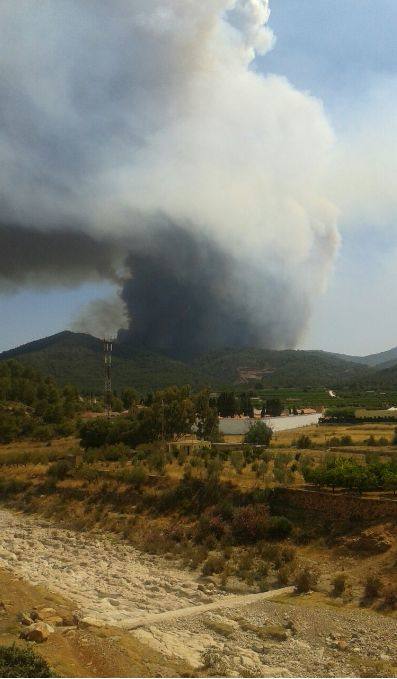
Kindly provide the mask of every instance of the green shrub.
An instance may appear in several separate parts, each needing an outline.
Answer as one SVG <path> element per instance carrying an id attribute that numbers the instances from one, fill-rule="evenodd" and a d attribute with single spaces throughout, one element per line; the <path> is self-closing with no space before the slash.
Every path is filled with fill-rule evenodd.
<path id="1" fill-rule="evenodd" d="M 264 505 L 248 505 L 235 510 L 232 521 L 232 529 L 233 535 L 238 542 L 245 543 L 255 542 L 264 538 L 267 533 L 268 523 L 269 523 L 268 514 L 268 508 Z"/>
<path id="2" fill-rule="evenodd" d="M 89 421 L 82 424 L 80 430 L 80 446 L 85 449 L 101 447 L 107 443 L 112 425 L 111 421 L 103 417 L 99 417 L 94 420 Z"/>
<path id="3" fill-rule="evenodd" d="M 275 516 L 270 518 L 268 523 L 267 530 L 267 534 L 269 538 L 274 539 L 284 539 L 288 537 L 291 533 L 293 529 L 293 524 L 289 519 L 284 516 Z"/>
<path id="4" fill-rule="evenodd" d="M 273 430 L 264 423 L 263 421 L 258 421 L 252 424 L 244 439 L 244 442 L 254 445 L 261 445 L 266 447 L 269 446 L 271 440 L 273 435 Z"/>
<path id="5" fill-rule="evenodd" d="M 60 460 L 50 465 L 47 471 L 47 476 L 51 478 L 56 481 L 61 481 L 67 478 L 72 468 L 71 463 L 67 460 Z"/>
<path id="6" fill-rule="evenodd" d="M 16 414 L 2 411 L 0 414 L 0 443 L 9 443 L 20 436 L 21 430 L 20 418 Z"/>
<path id="7" fill-rule="evenodd" d="M 384 593 L 383 608 L 387 610 L 393 611 L 397 609 L 397 588 L 390 585 L 390 586 L 385 589 Z"/>
<path id="8" fill-rule="evenodd" d="M 351 436 L 349 435 L 345 435 L 340 438 L 340 444 L 343 446 L 349 446 L 353 445 L 353 440 Z"/>
<path id="9" fill-rule="evenodd" d="M 145 467 L 140 464 L 136 464 L 122 472 L 117 476 L 120 480 L 135 488 L 139 488 L 143 486 L 147 481 L 148 477 L 148 473 Z"/>
<path id="10" fill-rule="evenodd" d="M 149 468 L 152 472 L 156 472 L 159 474 L 163 474 L 166 466 L 167 460 L 165 453 L 163 451 L 154 449 L 147 457 L 147 463 Z"/>
<path id="11" fill-rule="evenodd" d="M 197 541 L 205 541 L 208 536 L 212 536 L 219 540 L 221 539 L 230 532 L 229 526 L 223 521 L 222 517 L 218 515 L 210 516 L 208 514 L 204 513 L 199 520 L 197 531 Z"/>
<path id="12" fill-rule="evenodd" d="M 383 585 L 382 581 L 380 577 L 374 574 L 369 574 L 366 579 L 364 585 L 364 598 L 371 600 L 377 598 L 381 595 Z"/>
<path id="13" fill-rule="evenodd" d="M 207 558 L 202 567 L 202 575 L 207 576 L 220 573 L 224 570 L 226 562 L 223 555 L 212 555 Z"/>
<path id="14" fill-rule="evenodd" d="M 296 548 L 291 545 L 286 545 L 281 548 L 281 558 L 283 563 L 289 563 L 293 561 L 294 561 L 296 554 Z"/>
<path id="15" fill-rule="evenodd" d="M 308 435 L 302 434 L 302 435 L 298 437 L 295 444 L 298 449 L 310 449 L 312 446 L 312 441 L 310 437 Z"/>
<path id="16" fill-rule="evenodd" d="M 332 583 L 333 587 L 332 591 L 332 595 L 336 597 L 337 597 L 341 596 L 344 592 L 346 588 L 347 580 L 347 575 L 344 573 L 339 573 L 333 578 Z"/>
<path id="17" fill-rule="evenodd" d="M 237 473 L 241 474 L 243 470 L 246 465 L 246 460 L 244 454 L 244 452 L 240 450 L 236 450 L 231 452 L 230 457 L 230 463 L 231 465 Z"/>
<path id="18" fill-rule="evenodd" d="M 9 479 L 11 480 L 0 479 L 0 497 L 3 496 L 14 495 L 24 491 L 29 487 L 29 482 L 18 479 Z"/>
<path id="19" fill-rule="evenodd" d="M 33 652 L 32 648 L 21 648 L 14 645 L 10 646 L 0 646 L 0 677 L 11 677 L 15 678 L 30 677 L 34 678 L 39 677 L 54 677 L 56 676 L 50 669 L 46 661 L 40 656 Z"/>
<path id="20" fill-rule="evenodd" d="M 296 575 L 294 583 L 295 587 L 297 593 L 306 593 L 310 591 L 315 589 L 318 581 L 318 575 L 317 571 L 313 568 L 306 567 L 298 571 Z"/>
<path id="21" fill-rule="evenodd" d="M 102 473 L 97 469 L 92 466 L 87 464 L 83 464 L 75 470 L 74 474 L 74 478 L 78 478 L 90 482 L 97 481 L 101 477 Z"/>
<path id="22" fill-rule="evenodd" d="M 279 585 L 286 586 L 291 582 L 291 580 L 293 572 L 293 565 L 289 564 L 285 564 L 279 568 L 277 575 L 277 580 Z"/>
<path id="23" fill-rule="evenodd" d="M 206 468 L 206 474 L 208 481 L 218 482 L 223 468 L 223 462 L 218 456 L 207 461 Z"/>

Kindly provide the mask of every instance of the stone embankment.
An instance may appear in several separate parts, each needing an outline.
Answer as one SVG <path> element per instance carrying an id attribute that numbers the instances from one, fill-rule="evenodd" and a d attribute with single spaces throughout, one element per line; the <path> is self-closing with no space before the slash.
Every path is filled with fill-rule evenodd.
<path id="1" fill-rule="evenodd" d="M 351 493 L 343 492 L 332 493 L 315 489 L 283 488 L 276 488 L 271 501 L 275 510 L 283 511 L 285 507 L 299 510 L 333 521 L 345 521 L 350 520 L 366 522 L 393 520 L 397 523 L 397 499 L 389 498 L 377 498 L 355 495 Z"/>

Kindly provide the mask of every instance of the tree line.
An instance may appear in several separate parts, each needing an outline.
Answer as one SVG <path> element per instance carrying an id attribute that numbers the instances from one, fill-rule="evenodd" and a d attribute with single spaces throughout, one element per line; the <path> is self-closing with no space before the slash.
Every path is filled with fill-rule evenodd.
<path id="1" fill-rule="evenodd" d="M 211 400 L 215 408 L 216 407 L 220 417 L 233 417 L 236 415 L 243 415 L 252 418 L 254 417 L 254 409 L 252 401 L 253 395 L 250 393 L 242 392 L 237 394 L 233 391 L 226 391 L 220 393 L 218 397 Z M 276 398 L 272 398 L 263 402 L 261 410 L 261 416 L 269 415 L 273 417 L 280 416 L 283 411 L 283 406 L 280 399 Z"/>
<path id="2" fill-rule="evenodd" d="M 143 443 L 169 440 L 184 434 L 191 433 L 193 428 L 198 438 L 213 441 L 218 440 L 219 436 L 218 414 L 216 408 L 212 405 L 209 390 L 204 390 L 195 395 L 191 391 L 189 386 L 179 388 L 173 387 L 158 391 L 150 395 L 145 404 L 134 404 L 130 407 L 128 416 L 111 419 L 100 418 L 86 422 L 80 427 L 81 444 L 84 449 L 97 448 L 105 445 L 123 443 L 133 447 Z"/>
<path id="3" fill-rule="evenodd" d="M 54 435 L 68 435 L 74 430 L 73 421 L 81 409 L 81 402 L 76 388 L 70 385 L 60 388 L 51 377 L 44 377 L 35 370 L 16 361 L 11 360 L 0 364 L 0 442 L 6 443 L 19 438 L 30 437 L 45 440 Z"/>
<path id="4" fill-rule="evenodd" d="M 333 491 L 337 488 L 347 489 L 361 493 L 365 491 L 380 490 L 392 490 L 395 495 L 397 488 L 397 458 L 396 456 L 386 461 L 374 460 L 368 464 L 360 464 L 356 461 L 350 458 L 334 457 L 330 456 L 324 463 L 317 467 L 304 467 L 303 472 L 304 480 L 317 486 L 331 487 Z"/>

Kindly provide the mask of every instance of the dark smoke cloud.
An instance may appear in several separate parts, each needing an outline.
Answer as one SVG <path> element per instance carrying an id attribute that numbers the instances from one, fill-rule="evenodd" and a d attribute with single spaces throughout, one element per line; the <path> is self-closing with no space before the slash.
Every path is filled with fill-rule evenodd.
<path id="1" fill-rule="evenodd" d="M 261 279 L 260 290 L 263 290 L 263 279 L 267 277 L 267 299 L 261 300 L 259 306 L 263 313 L 254 314 L 258 292 L 255 285 L 247 285 L 247 276 L 241 279 L 239 262 L 228 255 L 218 246 L 204 237 L 194 237 L 190 231 L 171 224 L 157 232 L 136 240 L 126 263 L 131 272 L 131 277 L 125 282 L 121 295 L 126 305 L 130 319 L 130 330 L 120 330 L 119 339 L 139 347 L 145 347 L 177 357 L 189 357 L 212 350 L 227 347 L 261 347 L 288 346 L 307 317 L 308 311 L 306 300 L 296 297 L 292 290 L 290 281 L 283 281 L 281 273 L 273 280 L 268 274 L 257 271 Z"/>
<path id="2" fill-rule="evenodd" d="M 70 287 L 91 279 L 95 280 L 106 279 L 119 283 L 120 279 L 117 269 L 122 261 L 122 249 L 120 244 L 107 238 L 102 239 L 74 229 L 66 228 L 51 231 L 23 226 L 0 224 L 0 289 L 17 289 L 25 285 L 52 286 L 56 284 Z"/>

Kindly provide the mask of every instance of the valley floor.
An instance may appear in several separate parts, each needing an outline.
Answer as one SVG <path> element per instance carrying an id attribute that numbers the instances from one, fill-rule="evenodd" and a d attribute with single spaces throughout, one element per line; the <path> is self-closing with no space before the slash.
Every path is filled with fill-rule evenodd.
<path id="1" fill-rule="evenodd" d="M 275 600 L 240 600 L 228 608 L 224 607 L 228 594 L 217 588 L 212 579 L 178 567 L 176 563 L 163 557 L 144 554 L 127 543 L 102 533 L 67 530 L 41 518 L 0 509 L 0 598 L 4 604 L 0 617 L 0 644 L 10 643 L 17 638 L 21 629 L 16 615 L 35 606 L 50 606 L 61 616 L 76 609 L 78 625 L 54 626 L 55 632 L 36 650 L 45 656 L 58 674 L 76 676 L 395 676 L 397 672 L 397 619 L 368 610 L 343 606 L 342 602 L 326 603 L 315 593 L 298 597 L 279 591 Z M 151 614 L 150 621 L 131 631 L 125 630 L 139 618 Z M 174 610 L 174 619 L 154 621 L 153 614 Z M 177 610 L 197 606 L 197 614 L 179 618 Z"/>

